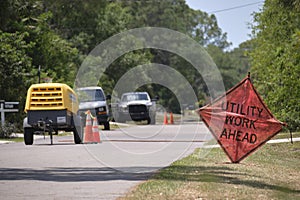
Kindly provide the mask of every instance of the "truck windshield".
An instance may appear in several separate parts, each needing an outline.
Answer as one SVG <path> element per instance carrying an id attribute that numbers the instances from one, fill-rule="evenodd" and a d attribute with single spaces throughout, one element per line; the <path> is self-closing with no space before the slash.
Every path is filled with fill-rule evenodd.
<path id="1" fill-rule="evenodd" d="M 148 95 L 146 94 L 128 94 L 123 96 L 121 101 L 124 102 L 134 101 L 141 100 L 149 100 Z"/>
<path id="2" fill-rule="evenodd" d="M 78 95 L 80 103 L 81 102 L 86 102 L 101 101 L 105 101 L 105 98 L 103 92 L 100 90 L 80 90 L 79 92 L 78 90 Z"/>

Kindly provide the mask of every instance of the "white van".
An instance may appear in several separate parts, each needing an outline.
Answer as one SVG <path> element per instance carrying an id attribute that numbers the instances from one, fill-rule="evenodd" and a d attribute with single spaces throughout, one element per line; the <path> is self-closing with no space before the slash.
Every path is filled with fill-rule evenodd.
<path id="1" fill-rule="evenodd" d="M 110 130 L 109 117 L 110 116 L 109 112 L 109 108 L 106 99 L 110 99 L 110 95 L 106 96 L 102 88 L 97 86 L 93 86 L 95 87 L 87 87 L 77 88 L 77 92 L 79 101 L 79 115 L 83 117 L 85 121 L 85 112 L 90 109 L 92 116 L 97 117 L 98 123 L 104 125 L 104 130 Z"/>

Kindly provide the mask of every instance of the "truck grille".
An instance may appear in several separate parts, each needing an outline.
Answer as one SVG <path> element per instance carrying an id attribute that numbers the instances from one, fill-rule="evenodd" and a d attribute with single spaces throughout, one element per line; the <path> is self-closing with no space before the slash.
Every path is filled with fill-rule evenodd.
<path id="1" fill-rule="evenodd" d="M 139 113 L 143 112 L 146 113 L 147 111 L 147 107 L 144 105 L 129 105 L 129 113 Z"/>

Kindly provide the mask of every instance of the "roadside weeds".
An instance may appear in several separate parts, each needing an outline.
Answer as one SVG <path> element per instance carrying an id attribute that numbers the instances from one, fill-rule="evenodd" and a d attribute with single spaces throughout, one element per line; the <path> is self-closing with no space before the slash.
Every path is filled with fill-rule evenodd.
<path id="1" fill-rule="evenodd" d="M 125 196 L 120 198 L 121 200 L 142 199 L 238 199 L 300 199 L 300 142 L 294 142 L 294 144 L 288 143 L 270 143 L 263 146 L 239 164 L 231 164 L 221 148 L 213 148 L 205 158 L 200 158 L 201 149 L 197 149 L 194 153 L 187 157 L 175 162 L 170 166 L 161 170 L 147 181 L 137 186 Z"/>

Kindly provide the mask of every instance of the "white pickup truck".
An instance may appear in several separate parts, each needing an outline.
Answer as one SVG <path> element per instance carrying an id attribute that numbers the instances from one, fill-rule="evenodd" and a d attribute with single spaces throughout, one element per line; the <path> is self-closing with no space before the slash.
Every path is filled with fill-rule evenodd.
<path id="1" fill-rule="evenodd" d="M 114 113 L 115 121 L 124 123 L 124 122 L 132 120 L 133 121 L 141 121 L 146 120 L 148 125 L 149 124 L 155 124 L 156 122 L 156 100 L 158 99 L 151 100 L 149 94 L 146 92 L 129 92 L 131 93 L 126 93 L 122 94 L 121 99 L 116 108 Z"/>

